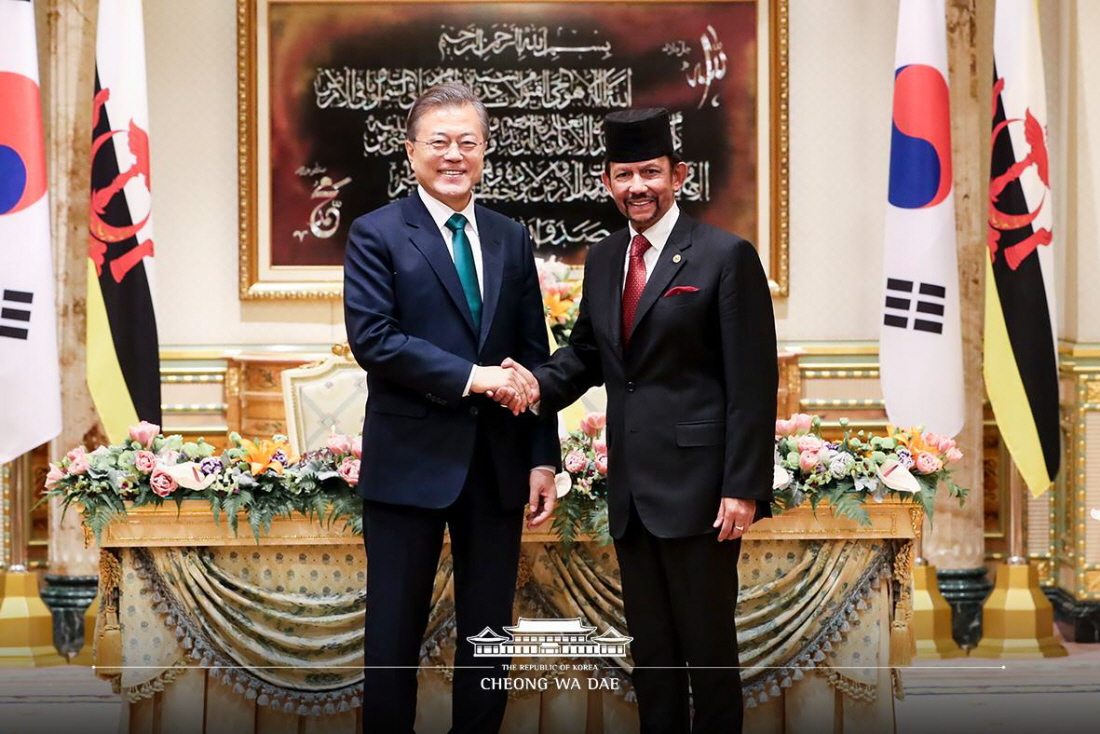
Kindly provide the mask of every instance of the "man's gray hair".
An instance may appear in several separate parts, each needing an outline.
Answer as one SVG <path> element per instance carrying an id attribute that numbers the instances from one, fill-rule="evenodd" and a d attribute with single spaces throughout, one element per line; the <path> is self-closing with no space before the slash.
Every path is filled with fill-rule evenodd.
<path id="1" fill-rule="evenodd" d="M 409 112 L 406 125 L 406 139 L 412 141 L 416 139 L 418 121 L 422 116 L 431 110 L 443 107 L 461 107 L 470 104 L 477 112 L 482 125 L 483 136 L 487 141 L 489 134 L 489 118 L 487 110 L 479 98 L 464 84 L 457 82 L 445 82 L 428 89 L 417 98 Z"/>

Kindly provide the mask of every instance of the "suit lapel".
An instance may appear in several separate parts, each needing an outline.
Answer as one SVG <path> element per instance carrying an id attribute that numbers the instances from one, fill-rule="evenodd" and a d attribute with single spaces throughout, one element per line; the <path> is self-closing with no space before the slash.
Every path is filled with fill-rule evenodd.
<path id="1" fill-rule="evenodd" d="M 482 258 L 483 300 L 481 327 L 478 346 L 479 350 L 483 347 L 488 336 L 499 300 L 504 262 L 504 245 L 499 233 L 487 225 L 487 218 L 476 214 L 479 208 L 475 207 Z"/>
<path id="2" fill-rule="evenodd" d="M 452 258 L 441 233 L 417 194 L 415 192 L 404 201 L 404 211 L 406 222 L 411 227 L 410 238 L 413 243 L 426 259 L 462 316 L 467 326 L 475 335 L 472 315 L 470 311 Z"/>
<path id="3" fill-rule="evenodd" d="M 631 334 L 639 327 L 648 312 L 653 306 L 680 269 L 688 262 L 687 250 L 691 245 L 690 231 L 693 225 L 682 212 L 665 245 L 640 297 Z"/>
<path id="4" fill-rule="evenodd" d="M 610 244 L 610 271 L 607 276 L 610 290 L 610 322 L 608 327 L 620 361 L 623 356 L 622 333 L 622 298 L 626 252 L 629 242 L 629 229 L 624 229 L 620 235 L 616 235 L 617 239 Z"/>

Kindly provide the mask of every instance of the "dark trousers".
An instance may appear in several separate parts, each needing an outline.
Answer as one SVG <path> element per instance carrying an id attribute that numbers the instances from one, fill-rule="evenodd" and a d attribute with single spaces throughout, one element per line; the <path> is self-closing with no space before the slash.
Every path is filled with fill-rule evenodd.
<path id="1" fill-rule="evenodd" d="M 743 716 L 737 641 L 734 616 L 738 584 L 736 567 L 741 540 L 718 542 L 716 534 L 670 539 L 656 537 L 646 529 L 632 504 L 626 532 L 615 543 L 620 569 L 626 621 L 633 640 L 629 646 L 635 666 L 632 678 L 638 701 L 642 733 L 664 734 L 721 732 L 727 734 L 741 732 Z M 694 705 L 694 717 L 690 711 L 689 699 Z"/>
<path id="2" fill-rule="evenodd" d="M 488 452 L 479 436 L 469 476 L 456 502 L 449 507 L 435 510 L 364 501 L 364 539 L 368 561 L 367 578 L 363 728 L 364 734 L 401 734 L 414 731 L 419 657 L 429 612 L 445 527 L 449 530 L 453 563 L 457 635 L 452 710 L 453 734 L 497 733 L 504 715 L 508 692 L 481 685 L 484 679 L 506 679 L 502 666 L 508 658 L 473 658 L 473 647 L 466 639 L 489 627 L 499 634 L 511 623 L 522 529 L 523 508 L 502 510 Z"/>

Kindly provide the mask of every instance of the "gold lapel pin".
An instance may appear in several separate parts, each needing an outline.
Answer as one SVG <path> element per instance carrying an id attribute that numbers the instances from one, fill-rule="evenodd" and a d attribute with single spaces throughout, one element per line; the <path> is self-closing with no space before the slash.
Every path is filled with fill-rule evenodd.
<path id="1" fill-rule="evenodd" d="M 672 258 L 672 263 L 678 263 L 682 260 L 682 256 L 678 253 Z"/>

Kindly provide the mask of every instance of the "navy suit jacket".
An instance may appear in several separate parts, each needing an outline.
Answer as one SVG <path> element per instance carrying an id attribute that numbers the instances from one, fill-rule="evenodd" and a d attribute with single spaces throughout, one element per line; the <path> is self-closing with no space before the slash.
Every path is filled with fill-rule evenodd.
<path id="1" fill-rule="evenodd" d="M 417 192 L 356 219 L 351 227 L 345 260 L 344 301 L 346 326 L 352 354 L 367 373 L 368 395 L 358 493 L 366 499 L 425 508 L 443 508 L 454 502 L 462 489 L 473 457 L 479 423 L 490 453 L 503 507 L 515 509 L 527 503 L 529 470 L 540 465 L 561 466 L 555 417 L 512 413 L 481 395 L 462 396 L 473 365 L 498 365 L 508 356 L 533 369 L 549 357 L 546 323 L 529 234 L 523 225 L 478 205 L 474 208 L 482 252 L 483 308 L 481 329 L 477 332 L 452 258 L 442 235 Z"/>

